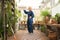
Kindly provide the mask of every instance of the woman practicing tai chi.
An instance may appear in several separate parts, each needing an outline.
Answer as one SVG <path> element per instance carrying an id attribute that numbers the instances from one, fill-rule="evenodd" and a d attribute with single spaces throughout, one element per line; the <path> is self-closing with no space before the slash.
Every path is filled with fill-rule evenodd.
<path id="1" fill-rule="evenodd" d="M 33 33 L 33 22 L 34 14 L 31 7 L 28 8 L 29 11 L 24 10 L 24 13 L 28 15 L 27 23 L 28 31 L 29 33 Z"/>

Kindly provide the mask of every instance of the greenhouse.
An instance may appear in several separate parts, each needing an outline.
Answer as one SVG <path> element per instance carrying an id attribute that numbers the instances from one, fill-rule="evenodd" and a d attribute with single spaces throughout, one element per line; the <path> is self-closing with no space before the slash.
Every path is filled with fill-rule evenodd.
<path id="1" fill-rule="evenodd" d="M 60 40 L 60 0 L 0 0 L 0 40 Z"/>

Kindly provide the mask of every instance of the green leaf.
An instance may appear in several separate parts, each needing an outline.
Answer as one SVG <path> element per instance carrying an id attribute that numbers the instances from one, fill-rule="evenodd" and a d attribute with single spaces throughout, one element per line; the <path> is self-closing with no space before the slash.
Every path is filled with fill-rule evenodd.
<path id="1" fill-rule="evenodd" d="M 47 10 L 43 10 L 45 11 L 41 11 L 41 15 L 44 16 L 46 16 L 50 14 L 51 13 Z"/>

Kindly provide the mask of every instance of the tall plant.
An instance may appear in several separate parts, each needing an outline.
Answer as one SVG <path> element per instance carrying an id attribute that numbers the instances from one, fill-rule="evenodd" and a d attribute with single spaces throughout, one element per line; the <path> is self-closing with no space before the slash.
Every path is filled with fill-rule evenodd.
<path id="1" fill-rule="evenodd" d="M 2 26 L 5 24 L 2 24 L 6 21 L 2 20 L 5 18 L 3 18 L 4 16 L 4 10 L 2 9 L 4 9 L 3 5 L 4 7 L 4 1 L 2 1 L 4 0 L 0 1 L 0 36 L 2 39 L 0 40 L 5 40 L 3 39 L 4 37 L 4 28 L 2 28 L 6 26 Z M 2 4 L 2 2 L 3 2 L 3 3 Z M 3 21 L 4 21 L 4 22 L 3 23 Z M 3 10 L 3 11 L 2 11 L 2 10 Z"/>
<path id="2" fill-rule="evenodd" d="M 12 6 L 10 2 L 8 0 L 7 2 L 7 6 L 6 10 L 7 14 L 6 12 L 7 16 L 7 20 L 6 18 L 7 22 L 7 26 L 8 24 L 7 29 L 8 35 L 11 35 L 12 31 L 11 28 L 15 27 L 13 24 L 17 22 L 17 18 L 16 14 L 13 13 L 11 9 Z M 15 30 L 14 29 L 14 31 L 15 31 Z"/>

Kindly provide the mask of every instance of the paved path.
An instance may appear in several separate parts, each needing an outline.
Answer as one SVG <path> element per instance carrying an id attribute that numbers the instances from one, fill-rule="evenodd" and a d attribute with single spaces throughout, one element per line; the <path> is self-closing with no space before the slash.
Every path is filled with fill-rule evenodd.
<path id="1" fill-rule="evenodd" d="M 28 31 L 26 30 L 21 30 L 19 31 L 15 34 L 17 39 L 18 40 L 48 40 L 46 36 L 45 37 L 44 33 L 41 32 L 37 30 L 34 30 L 34 33 L 30 33 L 32 34 L 28 33 Z M 9 40 L 13 40 L 13 37 L 9 38 L 11 39 L 7 39 Z"/>

